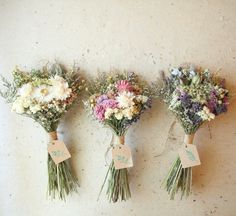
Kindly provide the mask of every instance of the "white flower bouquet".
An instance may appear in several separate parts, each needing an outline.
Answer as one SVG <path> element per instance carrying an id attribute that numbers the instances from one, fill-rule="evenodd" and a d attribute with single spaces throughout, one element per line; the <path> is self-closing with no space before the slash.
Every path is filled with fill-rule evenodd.
<path id="1" fill-rule="evenodd" d="M 44 128 L 49 135 L 50 139 L 48 146 L 48 194 L 53 198 L 58 197 L 64 200 L 66 196 L 72 192 L 77 190 L 78 184 L 77 178 L 73 175 L 66 160 L 70 157 L 70 155 L 63 142 L 58 142 L 57 133 L 57 128 L 62 117 L 66 113 L 77 98 L 79 93 L 82 88 L 84 82 L 81 82 L 76 68 L 70 71 L 67 70 L 58 64 L 55 64 L 50 67 L 45 67 L 41 70 L 33 70 L 30 72 L 25 72 L 18 69 L 13 71 L 13 76 L 14 80 L 13 83 L 8 82 L 3 76 L 2 78 L 6 91 L 1 91 L 0 94 L 10 103 L 12 103 L 12 111 L 25 116 L 32 118 Z"/>

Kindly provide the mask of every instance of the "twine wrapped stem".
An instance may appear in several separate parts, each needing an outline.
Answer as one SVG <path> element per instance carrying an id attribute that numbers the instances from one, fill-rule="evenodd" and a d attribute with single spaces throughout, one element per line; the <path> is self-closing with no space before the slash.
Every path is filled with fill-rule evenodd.
<path id="1" fill-rule="evenodd" d="M 184 139 L 184 144 L 193 144 L 194 135 L 196 134 L 185 134 Z"/>
<path id="2" fill-rule="evenodd" d="M 57 132 L 55 131 L 51 132 L 49 134 L 50 143 L 51 142 L 55 140 L 58 140 Z"/>

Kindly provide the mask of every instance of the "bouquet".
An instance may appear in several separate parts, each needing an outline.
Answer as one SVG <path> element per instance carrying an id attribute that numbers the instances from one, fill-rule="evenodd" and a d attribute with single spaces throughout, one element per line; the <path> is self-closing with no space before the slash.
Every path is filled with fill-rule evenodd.
<path id="1" fill-rule="evenodd" d="M 57 135 L 57 130 L 60 120 L 63 116 L 66 113 L 77 98 L 79 93 L 82 88 L 84 81 L 81 82 L 76 69 L 69 71 L 63 68 L 59 64 L 55 64 L 50 67 L 45 67 L 41 70 L 33 70 L 30 72 L 25 72 L 18 69 L 13 71 L 13 76 L 14 80 L 12 84 L 3 77 L 1 78 L 7 91 L 0 91 L 1 95 L 10 103 L 12 103 L 12 111 L 31 118 L 41 125 L 49 135 L 50 139 L 48 146 L 48 193 L 53 199 L 57 196 L 61 199 L 65 200 L 65 197 L 73 191 L 77 191 L 78 182 L 76 177 L 72 173 L 66 159 L 70 158 L 70 155 L 64 143 L 58 140 Z"/>
<path id="2" fill-rule="evenodd" d="M 127 168 L 132 166 L 132 159 L 130 149 L 125 143 L 125 135 L 130 126 L 139 119 L 142 113 L 151 106 L 150 90 L 145 83 L 138 79 L 137 75 L 133 73 L 123 73 L 109 74 L 107 75 L 103 73 L 86 88 L 90 96 L 88 100 L 84 102 L 86 109 L 90 112 L 93 117 L 105 126 L 109 127 L 113 132 L 115 138 L 116 136 L 116 141 L 111 143 L 112 149 L 112 160 L 109 167 L 103 184 L 100 193 L 101 193 L 104 185 L 108 179 L 107 195 L 110 202 L 116 202 L 119 200 L 124 201 L 128 200 L 131 196 L 129 184 Z"/>
<path id="3" fill-rule="evenodd" d="M 173 200 L 175 195 L 179 189 L 181 192 L 181 197 L 190 195 L 192 180 L 192 167 L 196 165 L 201 165 L 195 145 L 191 145 L 193 142 L 194 135 L 198 129 L 204 122 L 213 120 L 218 115 L 227 111 L 228 101 L 228 91 L 225 87 L 225 80 L 213 75 L 207 70 L 198 69 L 190 66 L 171 69 L 169 78 L 164 77 L 164 84 L 159 92 L 160 95 L 168 106 L 168 109 L 172 111 L 184 129 L 185 134 L 184 145 L 179 151 L 179 155 L 174 162 L 163 184 Z"/>

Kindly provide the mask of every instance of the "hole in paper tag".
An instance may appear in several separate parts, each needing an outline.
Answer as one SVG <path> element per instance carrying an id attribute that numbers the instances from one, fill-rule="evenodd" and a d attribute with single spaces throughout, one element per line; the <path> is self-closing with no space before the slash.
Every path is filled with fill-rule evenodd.
<path id="1" fill-rule="evenodd" d="M 66 160 L 71 157 L 71 156 L 64 142 L 57 140 L 53 140 L 50 144 L 49 142 L 48 148 L 48 152 L 52 158 L 56 165 L 57 164 L 58 164 Z"/>
<path id="2" fill-rule="evenodd" d="M 192 144 L 186 144 L 188 145 L 184 145 L 179 151 L 179 155 L 181 162 L 183 168 L 186 168 L 196 166 L 201 164 L 198 152 L 196 146 Z"/>
<path id="3" fill-rule="evenodd" d="M 134 166 L 133 165 L 132 157 L 130 148 L 128 146 L 124 145 L 116 145 L 112 150 L 112 155 L 114 163 L 115 169 L 121 169 L 126 168 Z"/>

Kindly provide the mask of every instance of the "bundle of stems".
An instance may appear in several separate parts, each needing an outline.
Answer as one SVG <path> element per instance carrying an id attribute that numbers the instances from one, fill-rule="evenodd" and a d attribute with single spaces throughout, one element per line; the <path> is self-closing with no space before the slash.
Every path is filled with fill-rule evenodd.
<path id="1" fill-rule="evenodd" d="M 57 197 L 62 200 L 66 200 L 66 196 L 72 193 L 73 192 L 77 192 L 77 188 L 79 185 L 77 178 L 74 176 L 68 164 L 68 161 L 63 161 L 58 164 L 55 164 L 55 163 L 50 155 L 49 153 L 47 162 L 48 166 L 48 194 L 53 200 Z M 57 133 L 54 131 L 49 133 L 50 137 L 50 142 L 51 142 L 58 139 L 57 137 Z"/>
<path id="2" fill-rule="evenodd" d="M 106 181 L 108 177 L 108 185 L 106 194 L 107 194 L 109 201 L 114 203 L 120 200 L 120 201 L 124 201 L 128 200 L 131 196 L 131 194 L 129 186 L 128 172 L 127 168 L 119 169 L 115 169 L 114 164 L 114 162 L 112 161 L 108 169 L 106 177 L 104 182 L 106 182 Z M 108 176 L 109 174 L 109 178 Z"/>
<path id="3" fill-rule="evenodd" d="M 171 200 L 173 200 L 175 196 L 175 195 L 180 189 L 181 193 L 181 200 L 183 196 L 189 196 L 191 192 L 192 178 L 192 167 L 184 168 L 182 168 L 182 167 L 179 155 L 172 165 L 168 174 L 164 180 L 163 183 L 164 186 L 170 196 Z"/>
<path id="4" fill-rule="evenodd" d="M 67 195 L 73 192 L 77 192 L 77 187 L 79 186 L 77 178 L 73 175 L 70 168 L 67 163 L 67 161 L 64 161 L 56 165 L 49 154 L 48 155 L 48 194 L 53 200 L 57 197 L 61 198 L 59 199 L 65 200 Z"/>
<path id="5" fill-rule="evenodd" d="M 167 175 L 162 184 L 167 191 L 170 196 L 170 199 L 173 200 L 175 196 L 175 195 L 180 189 L 181 193 L 181 200 L 184 196 L 187 197 L 191 194 L 192 178 L 192 167 L 184 168 L 182 166 L 181 161 L 179 156 L 178 155 L 176 159 L 173 163 Z M 194 134 L 189 134 L 191 135 L 185 135 L 185 139 L 184 143 L 187 144 L 192 144 L 193 140 Z"/>
<path id="6" fill-rule="evenodd" d="M 107 171 L 106 175 L 99 194 L 99 197 L 107 181 L 107 189 L 106 194 L 108 197 L 109 201 L 114 203 L 118 201 L 125 201 L 131 198 L 131 194 L 129 184 L 128 173 L 128 169 L 126 168 L 120 169 L 116 169 L 114 165 L 114 161 L 112 160 Z M 125 131 L 113 130 L 115 134 L 119 141 L 119 144 L 124 144 L 124 137 Z"/>

